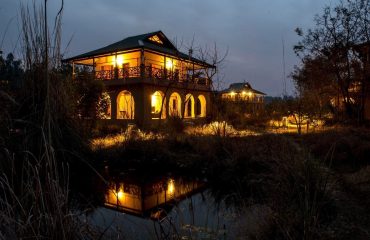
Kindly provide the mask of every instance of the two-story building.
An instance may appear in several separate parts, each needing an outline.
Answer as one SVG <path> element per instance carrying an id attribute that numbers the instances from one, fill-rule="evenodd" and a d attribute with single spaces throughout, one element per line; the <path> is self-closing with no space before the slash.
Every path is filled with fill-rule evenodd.
<path id="1" fill-rule="evenodd" d="M 103 97 L 109 104 L 107 111 L 102 114 L 102 118 L 111 123 L 125 125 L 129 123 L 134 123 L 140 126 L 153 126 L 161 120 L 165 120 L 171 117 L 177 117 L 191 120 L 204 119 L 210 114 L 211 106 L 211 80 L 206 77 L 205 71 L 215 67 L 188 54 L 180 52 L 161 31 L 129 37 L 99 49 L 63 60 L 73 65 L 74 70 L 76 65 L 90 66 L 95 79 L 104 83 L 106 91 Z"/>

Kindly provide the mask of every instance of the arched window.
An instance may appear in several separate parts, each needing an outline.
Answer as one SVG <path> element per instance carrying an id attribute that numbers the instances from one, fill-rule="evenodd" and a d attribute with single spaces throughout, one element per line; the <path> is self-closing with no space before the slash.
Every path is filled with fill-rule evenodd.
<path id="1" fill-rule="evenodd" d="M 117 97 L 117 119 L 134 119 L 135 104 L 134 99 L 132 95 L 129 91 L 124 90 L 119 93 Z"/>
<path id="2" fill-rule="evenodd" d="M 181 117 L 181 104 L 182 104 L 180 95 L 176 92 L 174 92 L 170 95 L 169 102 L 169 116 L 176 117 Z"/>
<path id="3" fill-rule="evenodd" d="M 159 114 L 162 113 L 161 115 L 161 119 L 165 119 L 166 117 L 166 109 L 165 98 L 163 92 L 159 91 L 155 91 L 151 96 L 151 113 L 155 115 L 151 118 L 154 119 L 159 119 Z"/>
<path id="4" fill-rule="evenodd" d="M 187 94 L 185 98 L 185 115 L 184 113 L 185 118 L 194 118 L 195 116 L 194 107 L 195 103 L 193 95 L 189 94 Z"/>
<path id="5" fill-rule="evenodd" d="M 197 117 L 205 117 L 206 115 L 206 100 L 204 96 L 203 95 L 199 95 L 197 99 L 196 111 L 197 113 L 196 112 Z"/>
<path id="6" fill-rule="evenodd" d="M 109 94 L 105 92 L 103 92 L 99 99 L 98 105 L 97 108 L 97 114 L 99 119 L 111 119 L 111 100 Z"/>

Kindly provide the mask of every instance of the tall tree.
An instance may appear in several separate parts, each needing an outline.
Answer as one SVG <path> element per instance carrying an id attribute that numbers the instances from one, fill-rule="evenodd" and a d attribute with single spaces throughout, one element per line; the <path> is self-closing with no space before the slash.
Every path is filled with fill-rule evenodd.
<path id="1" fill-rule="evenodd" d="M 349 0 L 341 1 L 336 7 L 325 7 L 323 13 L 315 16 L 315 27 L 304 34 L 300 28 L 295 31 L 303 38 L 294 48 L 297 54 L 302 57 L 304 66 L 302 70 L 307 68 L 306 64 L 312 64 L 312 61 L 318 61 L 322 62 L 324 67 L 322 75 L 329 79 L 325 82 L 333 88 L 336 88 L 340 101 L 343 102 L 345 112 L 347 117 L 352 118 L 362 119 L 364 106 L 364 100 L 366 97 L 366 90 L 368 83 L 363 73 L 364 65 L 364 58 L 360 58 L 360 52 L 357 47 L 365 42 L 369 42 L 370 24 L 369 18 L 370 0 Z M 356 87 L 360 86 L 363 91 L 356 91 Z M 298 77 L 296 80 L 301 81 Z"/>
<path id="2" fill-rule="evenodd" d="M 329 107 L 333 99 L 333 96 L 337 95 L 336 81 L 332 74 L 327 74 L 330 69 L 327 63 L 326 59 L 319 57 L 313 59 L 306 57 L 308 58 L 303 59 L 303 63 L 301 67 L 296 67 L 291 75 L 296 88 L 298 97 L 302 98 L 304 102 L 311 106 L 309 113 L 310 117 L 315 118 L 322 119 L 326 113 L 333 109 Z M 335 111 L 331 113 L 335 113 Z"/>

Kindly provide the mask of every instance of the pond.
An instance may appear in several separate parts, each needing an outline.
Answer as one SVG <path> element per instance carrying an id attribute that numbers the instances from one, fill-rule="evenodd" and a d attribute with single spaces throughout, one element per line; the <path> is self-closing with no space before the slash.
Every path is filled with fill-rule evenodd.
<path id="1" fill-rule="evenodd" d="M 102 229 L 107 230 L 105 235 L 108 239 L 112 237 L 121 236 L 128 239 L 230 239 L 227 228 L 232 222 L 233 214 L 217 209 L 207 194 L 202 193 L 198 193 L 189 197 L 185 198 L 181 201 L 173 204 L 161 217 L 156 219 L 135 214 L 132 214 L 111 208 L 107 208 L 103 207 L 96 209 L 90 217 L 91 221 Z"/>
<path id="2" fill-rule="evenodd" d="M 234 220 L 233 212 L 221 206 L 216 202 L 207 189 L 207 185 L 206 181 L 185 176 L 174 176 L 170 174 L 159 176 L 152 176 L 148 178 L 141 177 L 139 173 L 133 172 L 122 172 L 112 175 L 106 168 L 105 175 L 107 182 L 104 192 L 104 202 L 91 213 L 88 217 L 89 221 L 103 231 L 106 239 L 114 238 L 143 239 L 230 239 L 229 232 L 229 227 Z"/>
<path id="3" fill-rule="evenodd" d="M 109 239 L 113 238 L 126 239 L 234 239 L 238 236 L 245 235 L 245 231 L 252 231 L 264 208 L 254 206 L 246 211 L 241 211 L 231 207 L 226 208 L 222 201 L 216 201 L 207 187 L 207 181 L 187 176 L 175 176 L 169 173 L 161 176 L 142 177 L 138 172 L 127 172 L 111 175 L 106 168 L 105 176 L 107 183 L 104 192 L 104 201 L 89 215 L 87 220 L 104 232 L 104 238 Z"/>
<path id="4" fill-rule="evenodd" d="M 110 181 L 105 191 L 104 205 L 109 208 L 119 211 L 140 216 L 149 217 L 155 219 L 159 219 L 165 216 L 165 212 L 167 211 L 182 199 L 189 197 L 195 193 L 204 189 L 205 183 L 198 180 L 186 180 L 180 177 L 158 177 L 151 180 L 150 182 L 146 181 L 135 181 L 131 178 L 125 177 L 125 179 Z"/>

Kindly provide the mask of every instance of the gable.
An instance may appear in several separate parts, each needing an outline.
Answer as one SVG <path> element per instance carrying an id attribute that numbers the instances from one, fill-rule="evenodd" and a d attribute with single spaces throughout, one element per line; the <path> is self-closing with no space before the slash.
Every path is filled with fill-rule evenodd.
<path id="1" fill-rule="evenodd" d="M 160 31 L 159 31 L 151 34 L 144 39 L 145 42 L 156 45 L 163 48 L 166 48 L 177 51 L 177 49 L 167 37 Z"/>
<path id="2" fill-rule="evenodd" d="M 154 35 L 150 37 L 149 36 L 148 40 L 154 43 L 160 44 L 163 45 L 163 41 L 157 36 L 159 35 Z"/>

